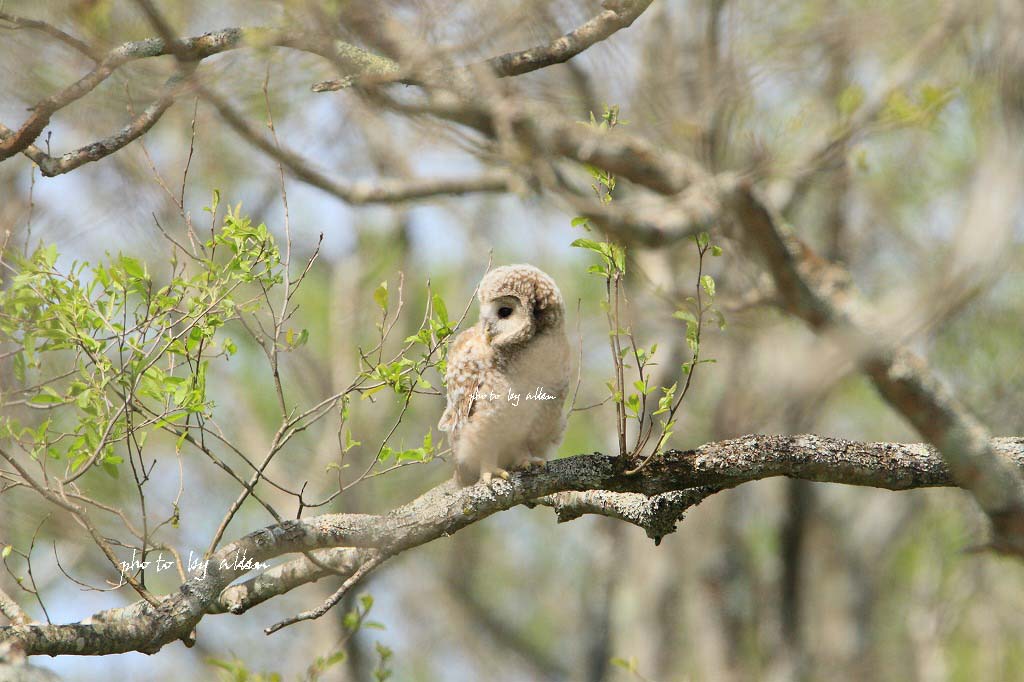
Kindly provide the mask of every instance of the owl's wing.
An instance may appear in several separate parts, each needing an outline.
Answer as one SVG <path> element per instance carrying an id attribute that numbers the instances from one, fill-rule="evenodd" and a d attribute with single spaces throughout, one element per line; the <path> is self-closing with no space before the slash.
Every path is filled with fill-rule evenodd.
<path id="1" fill-rule="evenodd" d="M 461 333 L 452 344 L 448 352 L 445 378 L 447 393 L 447 406 L 438 423 L 439 430 L 450 432 L 453 440 L 457 440 L 460 431 L 473 413 L 474 403 L 474 395 L 481 386 L 487 351 L 486 342 L 479 327 L 474 326 Z"/>

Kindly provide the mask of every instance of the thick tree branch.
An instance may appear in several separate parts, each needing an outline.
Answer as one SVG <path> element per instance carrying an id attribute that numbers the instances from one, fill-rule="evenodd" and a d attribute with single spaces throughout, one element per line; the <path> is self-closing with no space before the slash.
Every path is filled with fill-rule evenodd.
<path id="1" fill-rule="evenodd" d="M 69 172 L 87 163 L 98 160 L 114 153 L 150 130 L 174 102 L 180 85 L 180 78 L 172 77 L 165 85 L 162 94 L 140 113 L 136 115 L 119 131 L 107 137 L 62 155 L 56 158 L 44 152 L 36 146 L 29 144 L 22 152 L 35 162 L 44 176 L 52 177 Z M 14 133 L 8 128 L 0 123 L 0 137 Z"/>
<path id="2" fill-rule="evenodd" d="M 707 444 L 693 451 L 665 453 L 635 475 L 624 474 L 635 462 L 598 454 L 563 458 L 535 471 L 515 473 L 509 480 L 460 488 L 449 481 L 384 515 L 332 514 L 291 521 L 259 530 L 225 546 L 213 556 L 205 577 L 194 577 L 155 606 L 142 602 L 98 614 L 83 622 L 65 625 L 15 625 L 0 627 L 0 642 L 13 641 L 28 654 L 98 655 L 129 651 L 154 652 L 175 639 L 186 639 L 204 615 L 230 608 L 238 612 L 255 602 L 254 595 L 285 592 L 255 587 L 261 577 L 225 591 L 229 584 L 249 571 L 243 560 L 266 561 L 281 555 L 335 547 L 354 549 L 316 554 L 348 574 L 376 553 L 391 556 L 450 534 L 498 512 L 522 504 L 552 504 L 566 520 L 582 513 L 600 513 L 642 525 L 652 534 L 671 531 L 672 517 L 711 492 L 757 479 L 781 476 L 900 490 L 954 484 L 948 467 L 931 446 L 890 443 L 862 443 L 810 435 L 798 436 L 753 436 Z M 1007 466 L 1024 467 L 1024 438 L 999 438 L 991 441 L 991 449 Z M 286 578 L 289 588 L 320 577 L 312 567 L 293 562 L 270 570 L 262 579 Z M 657 496 L 646 503 L 638 496 Z"/>
<path id="3" fill-rule="evenodd" d="M 2 590 L 0 590 L 0 612 L 5 616 L 14 624 L 25 624 L 30 622 L 29 617 L 15 600 Z"/>
<path id="4" fill-rule="evenodd" d="M 1019 469 L 1003 458 L 991 444 L 986 429 L 959 401 L 948 386 L 932 373 L 924 361 L 905 348 L 886 340 L 871 323 L 878 318 L 848 285 L 849 275 L 844 269 L 821 258 L 787 229 L 777 214 L 768 207 L 750 187 L 739 184 L 730 195 L 729 203 L 751 243 L 765 259 L 785 308 L 818 330 L 836 328 L 857 347 L 864 349 L 858 360 L 880 394 L 941 452 L 958 484 L 969 490 L 993 522 L 994 546 L 998 549 L 1024 556 L 1024 490 Z"/>
<path id="5" fill-rule="evenodd" d="M 468 101 L 451 92 L 434 90 L 427 101 L 415 102 L 398 100 L 381 91 L 372 91 L 367 94 L 384 107 L 409 115 L 426 115 L 458 123 L 493 138 L 497 137 L 497 121 L 503 119 L 517 136 L 518 141 L 540 155 L 560 157 L 595 166 L 663 195 L 675 195 L 696 183 L 712 183 L 716 179 L 697 162 L 686 156 L 653 144 L 642 137 L 623 132 L 619 129 L 605 131 L 582 125 L 580 121 L 554 113 L 549 109 L 507 99 L 490 103 L 483 98 Z"/>

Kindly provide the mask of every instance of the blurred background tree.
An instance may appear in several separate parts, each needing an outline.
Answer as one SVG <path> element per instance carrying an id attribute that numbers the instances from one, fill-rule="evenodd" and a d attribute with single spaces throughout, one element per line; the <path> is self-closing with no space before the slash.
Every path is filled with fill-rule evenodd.
<path id="1" fill-rule="evenodd" d="M 55 271 L 108 262 L 132 282 L 164 282 L 224 224 L 224 206 L 236 206 L 268 235 L 243 235 L 258 261 L 272 236 L 297 289 L 254 314 L 267 328 L 228 321 L 204 376 L 211 421 L 198 409 L 183 430 L 203 442 L 194 447 L 166 429 L 136 452 L 154 518 L 174 518 L 150 540 L 185 553 L 205 551 L 233 503 L 242 502 L 222 535 L 226 541 L 273 522 L 268 506 L 291 518 L 311 500 L 330 502 L 302 513 L 385 513 L 448 478 L 452 468 L 425 443 L 445 404 L 435 364 L 423 366 L 424 393 L 407 402 L 393 392 L 338 394 L 369 370 L 360 355 L 379 342 L 382 307 L 393 344 L 417 333 L 423 311 L 439 322 L 438 294 L 454 327 L 489 263 L 531 262 L 553 275 L 567 298 L 571 337 L 580 347 L 580 386 L 559 456 L 617 451 L 602 279 L 586 272 L 594 256 L 569 244 L 588 234 L 577 219 L 627 249 L 628 326 L 643 346 L 658 343 L 656 379 L 669 386 L 690 356 L 685 322 L 673 316 L 693 292 L 700 261 L 693 237 L 706 230 L 725 254 L 705 261 L 726 324 L 702 324 L 702 366 L 666 446 L 685 449 L 750 433 L 817 434 L 867 442 L 933 442 L 951 465 L 980 453 L 945 437 L 942 400 L 903 405 L 869 344 L 834 315 L 856 288 L 874 307 L 849 315 L 883 345 L 904 344 L 923 356 L 960 402 L 949 415 L 978 414 L 992 435 L 1024 435 L 1022 340 L 1024 336 L 1024 229 L 1020 220 L 1021 10 L 1013 3 L 694 0 L 523 0 L 519 2 L 70 2 L 44 5 L 8 0 L 0 8 L 0 216 L 8 257 L 53 248 Z M 967 493 L 954 489 L 897 492 L 777 477 L 723 491 L 694 508 L 658 547 L 639 528 L 597 515 L 557 525 L 548 509 L 517 507 L 395 558 L 367 577 L 323 618 L 265 637 L 259 630 L 325 600 L 341 583 L 331 577 L 268 601 L 245 615 L 203 618 L 192 648 L 169 644 L 158 653 L 31 660 L 69 680 L 119 677 L 199 679 L 276 673 L 294 679 L 478 680 L 1019 679 L 1024 675 L 1024 586 L 1019 559 L 966 551 L 986 542 L 986 519 Z M 0 544 L 11 547 L 0 586 L 36 619 L 66 623 L 140 598 L 130 587 L 98 592 L 117 573 L 68 512 L 35 494 L 5 462 L 0 499 Z M 134 545 L 118 512 L 137 522 L 142 508 L 130 449 L 104 456 L 118 478 L 90 471 L 75 482 L 112 511 L 89 507 L 98 531 L 124 560 Z M 34 329 L 14 326 L 0 357 L 4 415 L 38 429 L 46 417 L 22 404 L 15 352 Z M 283 420 L 330 397 L 329 410 L 274 451 Z M 613 203 L 595 198 L 587 169 L 616 176 Z M 620 124 L 605 133 L 581 124 L 617 104 Z M 177 589 L 177 571 L 149 575 L 146 587 L 159 595 Z M 240 483 L 269 451 L 264 481 L 240 498 Z M 1012 516 L 983 489 L 967 485 L 994 520 Z M 807 248 L 772 260 L 790 228 Z M 792 295 L 806 278 L 814 296 Z M 994 543 L 1013 534 L 997 523 Z"/>

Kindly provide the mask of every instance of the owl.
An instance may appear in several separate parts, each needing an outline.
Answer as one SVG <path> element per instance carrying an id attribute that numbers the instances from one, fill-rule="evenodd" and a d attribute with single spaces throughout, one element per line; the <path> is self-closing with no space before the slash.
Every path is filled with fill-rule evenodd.
<path id="1" fill-rule="evenodd" d="M 489 483 L 494 475 L 507 478 L 508 470 L 543 463 L 559 444 L 566 423 L 562 411 L 570 380 L 570 349 L 565 330 L 565 308 L 562 296 L 553 278 L 530 264 L 500 266 L 486 273 L 477 290 L 480 307 L 480 321 L 457 336 L 448 350 L 446 375 L 447 405 L 437 427 L 448 432 L 453 451 L 456 479 L 464 486 L 482 480 Z"/>

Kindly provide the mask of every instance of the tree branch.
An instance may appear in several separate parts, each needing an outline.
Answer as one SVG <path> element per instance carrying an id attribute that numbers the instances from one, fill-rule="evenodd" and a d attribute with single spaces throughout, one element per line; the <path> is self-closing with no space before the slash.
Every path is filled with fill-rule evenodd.
<path id="1" fill-rule="evenodd" d="M 30 619 L 17 602 L 0 588 L 0 612 L 9 619 L 12 623 L 17 625 L 29 623 Z"/>
<path id="2" fill-rule="evenodd" d="M 245 581 L 233 585 L 224 590 L 209 612 L 214 613 L 228 612 L 238 615 L 257 605 L 300 586 L 315 582 L 324 577 L 335 575 L 345 579 L 369 559 L 370 550 L 350 548 L 335 548 L 310 552 L 319 565 L 303 556 L 275 566 Z"/>
<path id="3" fill-rule="evenodd" d="M 923 360 L 898 344 L 887 342 L 870 321 L 879 319 L 848 285 L 849 275 L 844 269 L 821 258 L 786 228 L 778 215 L 767 206 L 750 187 L 741 183 L 735 186 L 728 201 L 752 244 L 765 259 L 785 308 L 818 330 L 836 328 L 862 350 L 858 362 L 880 394 L 941 452 L 958 484 L 969 490 L 993 522 L 994 547 L 1024 557 L 1024 488 L 1019 469 L 1001 457 L 990 441 L 986 429 L 959 401 L 950 389 L 931 371 Z"/>
<path id="4" fill-rule="evenodd" d="M 173 102 L 172 89 L 168 87 L 163 95 L 136 121 L 120 133 L 71 153 L 77 163 L 66 160 L 69 154 L 56 161 L 32 145 L 56 112 L 91 92 L 124 64 L 137 60 L 174 54 L 196 63 L 216 54 L 248 46 L 263 47 L 272 46 L 285 47 L 320 55 L 342 68 L 351 68 L 357 75 L 379 67 L 381 59 L 355 46 L 334 42 L 320 35 L 292 28 L 245 27 L 224 29 L 174 41 L 153 38 L 125 43 L 109 52 L 82 78 L 33 106 L 27 119 L 17 131 L 0 124 L 0 162 L 19 152 L 25 152 L 40 165 L 46 174 L 56 175 L 107 155 L 124 146 L 148 130 Z M 45 23 L 1 13 L 0 18 L 12 23 L 45 30 Z M 90 155 L 88 150 L 105 149 L 105 153 Z M 89 48 L 83 44 L 75 47 L 81 51 Z M 138 130 L 134 135 L 128 134 L 129 129 Z"/>
<path id="5" fill-rule="evenodd" d="M 358 182 L 348 185 L 332 179 L 312 166 L 299 154 L 274 142 L 245 119 L 225 98 L 201 85 L 197 85 L 198 93 L 215 107 L 225 122 L 248 142 L 279 162 L 291 171 L 298 179 L 323 190 L 351 204 L 384 203 L 405 201 L 441 195 L 456 195 L 480 192 L 503 192 L 509 190 L 509 179 L 506 173 L 498 171 L 489 171 L 472 178 L 436 178 L 390 179 L 374 182 Z"/>
<path id="6" fill-rule="evenodd" d="M 818 144 L 805 151 L 794 165 L 796 173 L 788 182 L 789 186 L 780 205 L 782 215 L 789 215 L 790 209 L 806 192 L 817 174 L 832 163 L 849 142 L 878 120 L 894 93 L 906 87 L 936 60 L 937 55 L 948 46 L 964 18 L 962 9 L 952 2 L 942 8 L 940 17 L 916 44 L 880 78 L 873 82 L 870 92 L 865 96 L 865 100 L 842 126 L 832 132 Z"/>
<path id="7" fill-rule="evenodd" d="M 167 36 L 124 43 L 101 58 L 89 45 L 45 22 L 0 12 L 0 18 L 16 28 L 30 28 L 46 32 L 96 61 L 95 67 L 79 80 L 33 106 L 27 120 L 16 131 L 0 123 L 0 162 L 22 151 L 38 164 L 44 175 L 52 176 L 64 173 L 113 153 L 148 131 L 174 102 L 176 88 L 170 82 L 158 99 L 123 129 L 115 134 L 55 159 L 33 144 L 56 112 L 91 92 L 121 66 L 131 61 L 173 54 L 179 59 L 196 63 L 213 55 L 247 46 L 281 46 L 320 55 L 354 76 L 366 75 L 401 81 L 400 70 L 394 62 L 347 43 L 329 40 L 326 36 L 290 28 L 234 27 L 174 41 Z M 630 26 L 650 4 L 651 0 L 606 0 L 605 10 L 574 30 L 547 44 L 494 57 L 486 62 L 499 77 L 518 75 L 566 61 L 621 29 Z M 314 91 L 334 90 L 352 85 L 352 76 L 315 85 Z M 410 198 L 419 198 L 414 190 Z"/>
<path id="8" fill-rule="evenodd" d="M 494 75 L 501 78 L 518 76 L 556 64 L 565 63 L 595 44 L 608 38 L 619 30 L 629 27 L 649 6 L 653 0 L 606 0 L 603 4 L 606 9 L 580 26 L 550 42 L 527 49 L 508 53 L 489 58 L 482 64 L 489 67 Z M 317 82 L 311 87 L 314 92 L 336 91 L 350 87 L 355 83 L 351 77 Z M 373 75 L 400 78 L 398 65 L 392 62 L 389 69 L 375 68 L 368 70 Z M 458 70 L 464 73 L 474 67 L 463 67 Z"/>
<path id="9" fill-rule="evenodd" d="M 652 535 L 671 531 L 669 519 L 712 492 L 757 479 L 779 476 L 901 490 L 954 484 L 948 467 L 931 446 L 890 443 L 863 443 L 816 436 L 757 436 L 705 444 L 696 450 L 666 452 L 634 476 L 624 474 L 636 461 L 598 454 L 563 458 L 534 471 L 514 473 L 509 480 L 460 488 L 450 480 L 384 515 L 331 514 L 272 525 L 232 542 L 213 555 L 205 577 L 194 577 L 154 606 L 143 601 L 94 615 L 85 621 L 66 625 L 29 624 L 0 627 L 0 642 L 14 641 L 30 655 L 99 655 L 129 651 L 154 652 L 175 639 L 186 639 L 205 613 L 215 613 L 234 603 L 236 612 L 254 604 L 256 594 L 266 597 L 320 576 L 312 569 L 290 561 L 245 584 L 224 590 L 252 568 L 245 561 L 265 561 L 284 554 L 337 547 L 352 549 L 315 555 L 350 573 L 375 554 L 391 556 L 451 534 L 488 516 L 521 504 L 550 503 L 566 521 L 583 513 L 598 513 L 640 524 Z M 993 438 L 991 448 L 1006 466 L 1024 467 L 1024 438 Z M 278 591 L 255 586 L 279 577 L 289 584 Z"/>
<path id="10" fill-rule="evenodd" d="M 163 93 L 119 131 L 107 137 L 62 155 L 56 158 L 44 152 L 36 146 L 31 144 L 21 151 L 35 162 L 44 176 L 53 177 L 69 172 L 87 163 L 95 161 L 114 153 L 150 130 L 174 102 L 180 87 L 180 78 L 173 77 L 165 84 Z M 0 138 L 15 133 L 0 123 Z"/>
<path id="11" fill-rule="evenodd" d="M 0 20 L 5 21 L 12 25 L 2 27 L 10 29 L 33 29 L 47 34 L 94 61 L 100 61 L 101 57 L 98 56 L 95 50 L 83 41 L 71 35 L 55 26 L 44 21 L 17 16 L 0 10 Z"/>
<path id="12" fill-rule="evenodd" d="M 512 52 L 491 58 L 486 62 L 499 77 L 516 76 L 557 64 L 566 62 L 598 42 L 605 40 L 619 30 L 629 27 L 649 6 L 653 0 L 606 0 L 603 4 L 604 10 L 580 26 L 549 43 L 520 51 Z"/>

